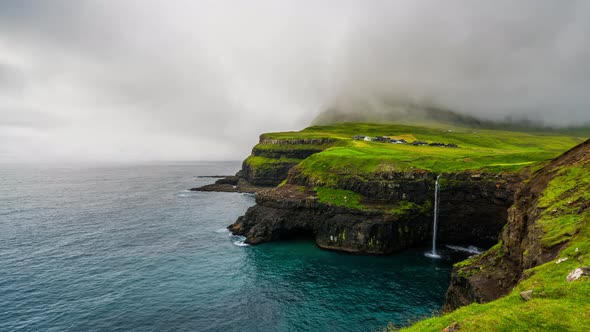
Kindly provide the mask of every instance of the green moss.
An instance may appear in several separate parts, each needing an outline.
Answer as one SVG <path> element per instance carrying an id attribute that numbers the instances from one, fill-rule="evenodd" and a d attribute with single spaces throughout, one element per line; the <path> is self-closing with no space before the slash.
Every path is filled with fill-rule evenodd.
<path id="1" fill-rule="evenodd" d="M 590 213 L 580 213 L 579 208 L 580 202 L 586 202 L 590 200 L 590 172 L 586 164 L 584 167 L 568 167 L 558 170 L 558 174 L 550 181 L 539 200 L 538 207 L 545 209 L 538 221 L 538 224 L 544 232 L 542 239 L 542 244 L 547 247 L 552 247 L 570 239 L 577 233 L 584 223 L 590 220 Z"/>
<path id="2" fill-rule="evenodd" d="M 361 195 L 348 190 L 337 189 L 326 187 L 317 187 L 315 189 L 319 202 L 330 205 L 336 206 L 340 206 L 349 208 L 354 209 L 363 209 L 363 207 L 360 203 Z"/>
<path id="3" fill-rule="evenodd" d="M 558 208 L 563 206 L 568 201 L 574 201 L 578 199 L 590 200 L 590 191 L 588 191 L 588 186 L 590 186 L 590 173 L 584 167 L 574 167 L 560 170 L 558 176 L 553 179 L 549 184 L 546 190 L 544 190 L 543 195 L 539 201 L 538 207 L 543 208 L 547 208 L 551 207 Z"/>
<path id="4" fill-rule="evenodd" d="M 340 143 L 337 141 L 333 143 L 321 144 L 261 144 L 263 143 L 257 144 L 254 148 L 254 150 L 267 151 L 278 152 L 276 153 L 284 152 L 288 152 L 301 150 L 312 151 L 321 151 Z"/>
<path id="5" fill-rule="evenodd" d="M 368 247 L 370 248 L 374 248 L 379 247 L 380 243 L 379 239 L 378 241 L 374 236 L 370 238 L 368 242 Z"/>
<path id="6" fill-rule="evenodd" d="M 257 156 L 250 156 L 244 162 L 252 169 L 258 171 L 264 171 L 273 170 L 277 165 L 292 164 L 296 164 L 300 162 L 300 159 L 288 158 L 269 158 Z"/>
<path id="7" fill-rule="evenodd" d="M 429 201 L 423 204 L 419 204 L 409 201 L 398 201 L 395 206 L 388 211 L 390 213 L 399 215 L 416 214 L 420 214 L 427 213 L 432 210 L 432 203 Z"/>

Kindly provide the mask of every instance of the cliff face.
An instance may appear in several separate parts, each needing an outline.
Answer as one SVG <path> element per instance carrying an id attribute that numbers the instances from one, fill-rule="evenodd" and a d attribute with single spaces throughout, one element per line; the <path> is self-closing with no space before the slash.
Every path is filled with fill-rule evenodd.
<path id="1" fill-rule="evenodd" d="M 361 208 L 350 208 L 323 202 L 315 190 L 319 184 L 301 174 L 300 170 L 293 168 L 290 173 L 286 184 L 276 189 L 260 192 L 256 199 L 257 205 L 251 208 L 229 228 L 233 233 L 245 236 L 248 243 L 255 244 L 298 236 L 312 237 L 321 248 L 350 252 L 372 254 L 387 254 L 429 241 L 432 236 L 433 203 L 436 174 L 423 171 L 381 173 L 370 179 L 364 179 L 353 177 L 343 178 L 337 187 L 341 190 L 360 195 Z M 444 243 L 469 244 L 487 247 L 497 241 L 497 235 L 504 224 L 507 208 L 511 205 L 515 186 L 520 180 L 519 176 L 506 174 L 491 174 L 472 172 L 444 174 L 441 178 L 441 201 L 438 238 Z"/>
<path id="2" fill-rule="evenodd" d="M 274 139 L 270 138 L 265 135 L 260 135 L 259 142 L 253 149 L 251 154 L 242 164 L 241 170 L 234 176 L 230 176 L 218 180 L 213 184 L 191 189 L 193 191 L 210 191 L 255 193 L 267 189 L 275 187 L 287 178 L 289 170 L 311 155 L 321 152 L 326 149 L 337 144 L 337 140 L 329 138 L 282 139 Z"/>
<path id="3" fill-rule="evenodd" d="M 509 293 L 520 281 L 527 278 L 525 271 L 556 259 L 558 255 L 580 231 L 585 224 L 590 208 L 590 141 L 586 141 L 532 174 L 517 191 L 514 205 L 509 209 L 507 226 L 500 235 L 500 242 L 487 252 L 457 265 L 454 269 L 444 308 L 446 312 L 473 302 L 483 303 L 491 301 Z"/>
<path id="4" fill-rule="evenodd" d="M 251 208 L 229 228 L 233 233 L 247 236 L 247 242 L 253 244 L 295 237 L 312 237 L 321 248 L 370 254 L 378 254 L 389 253 L 408 246 L 422 240 L 427 233 L 427 224 L 421 215 L 417 215 L 410 218 L 400 218 L 400 216 L 373 211 L 363 211 L 331 206 L 320 203 L 313 193 L 303 191 L 301 187 L 288 184 L 275 190 L 259 193 L 256 199 L 257 205 Z"/>
<path id="5" fill-rule="evenodd" d="M 239 175 L 250 184 L 256 186 L 276 187 L 279 184 L 286 178 L 289 170 L 304 159 L 333 145 L 336 141 L 330 138 L 288 139 L 272 139 L 262 135 L 257 145 L 253 149 L 250 157 L 243 162 L 242 169 Z"/>

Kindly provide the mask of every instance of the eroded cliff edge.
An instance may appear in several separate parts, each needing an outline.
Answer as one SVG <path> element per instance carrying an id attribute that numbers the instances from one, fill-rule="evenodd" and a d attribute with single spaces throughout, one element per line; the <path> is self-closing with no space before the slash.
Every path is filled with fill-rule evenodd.
<path id="1" fill-rule="evenodd" d="M 331 138 L 293 138 L 275 139 L 268 134 L 262 134 L 259 139 L 259 143 L 253 148 L 251 154 L 247 159 L 243 161 L 241 169 L 237 172 L 235 176 L 229 176 L 218 180 L 213 184 L 191 189 L 193 191 L 208 191 L 254 193 L 273 188 L 280 184 L 287 176 L 289 170 L 311 155 L 318 153 L 330 147 L 338 145 L 338 140 Z"/>
<path id="2" fill-rule="evenodd" d="M 515 202 L 508 212 L 508 222 L 501 234 L 498 243 L 486 252 L 455 265 L 444 308 L 447 314 L 420 322 L 409 328 L 408 331 L 435 331 L 458 329 L 462 331 L 507 330 L 589 331 L 590 325 L 590 140 L 579 145 L 535 171 L 523 183 L 515 195 Z"/>
<path id="3" fill-rule="evenodd" d="M 285 183 L 277 188 L 260 192 L 256 197 L 256 205 L 229 227 L 234 234 L 246 236 L 246 243 L 255 244 L 301 236 L 314 239 L 318 246 L 327 249 L 366 254 L 387 254 L 426 242 L 432 237 L 433 195 L 436 174 L 420 170 L 404 172 L 378 173 L 372 179 L 350 177 L 343 179 L 336 189 L 322 187 L 322 183 L 313 182 L 303 174 L 298 167 L 292 168 Z M 522 178 L 519 174 L 490 174 L 479 172 L 444 173 L 441 178 L 441 198 L 439 238 L 442 243 L 471 244 L 488 247 L 497 242 L 497 236 L 504 224 L 508 208 L 511 204 L 515 188 Z M 335 205 L 330 203 L 330 199 L 351 200 L 350 204 Z"/>
<path id="4" fill-rule="evenodd" d="M 499 243 L 486 253 L 459 264 L 454 269 L 444 308 L 447 312 L 473 302 L 483 303 L 491 301 L 509 293 L 522 278 L 526 278 L 525 271 L 553 260 L 566 248 L 573 237 L 580 232 L 590 207 L 588 196 L 590 189 L 585 182 L 590 172 L 590 141 L 586 141 L 532 174 L 516 192 L 514 205 L 509 209 L 507 226 L 501 233 Z"/>

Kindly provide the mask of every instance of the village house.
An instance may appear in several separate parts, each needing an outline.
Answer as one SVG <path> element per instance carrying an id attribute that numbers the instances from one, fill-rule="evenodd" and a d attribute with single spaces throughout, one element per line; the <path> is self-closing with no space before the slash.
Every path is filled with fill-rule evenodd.
<path id="1" fill-rule="evenodd" d="M 391 139 L 389 137 L 385 136 L 378 136 L 373 139 L 376 142 L 387 143 L 391 142 Z"/>

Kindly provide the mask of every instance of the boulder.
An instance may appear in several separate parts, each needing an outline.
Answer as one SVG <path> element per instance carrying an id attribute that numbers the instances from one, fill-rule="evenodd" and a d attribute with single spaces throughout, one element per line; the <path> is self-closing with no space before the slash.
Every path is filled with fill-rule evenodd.
<path id="1" fill-rule="evenodd" d="M 534 290 L 528 290 L 526 291 L 520 292 L 520 294 L 521 298 L 525 301 L 528 301 L 532 299 L 533 291 Z"/>
<path id="2" fill-rule="evenodd" d="M 566 278 L 567 282 L 572 282 L 577 280 L 579 279 L 583 276 L 590 276 L 590 267 L 579 267 L 570 272 Z"/>

